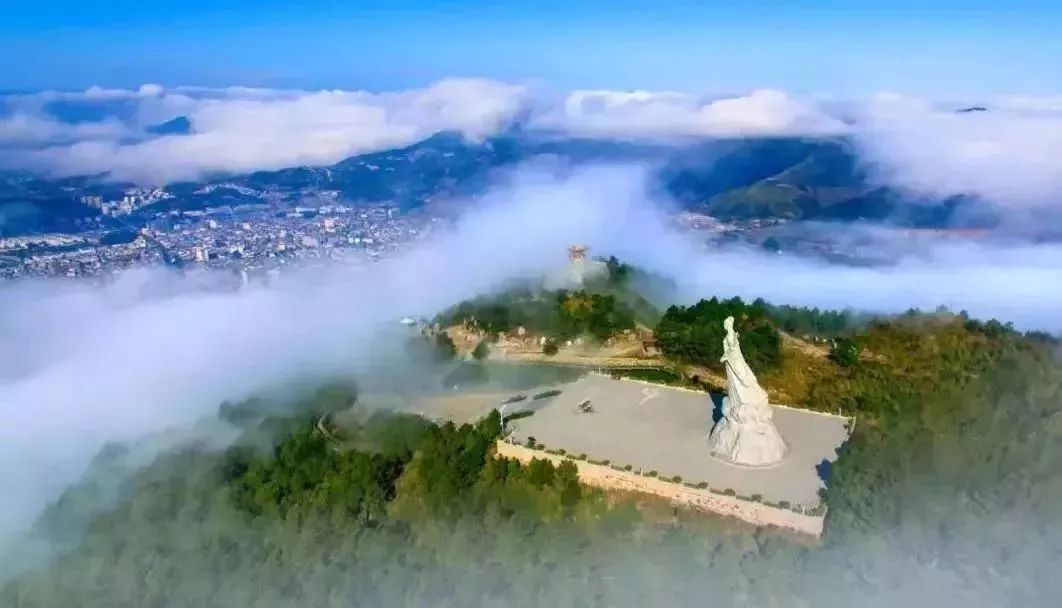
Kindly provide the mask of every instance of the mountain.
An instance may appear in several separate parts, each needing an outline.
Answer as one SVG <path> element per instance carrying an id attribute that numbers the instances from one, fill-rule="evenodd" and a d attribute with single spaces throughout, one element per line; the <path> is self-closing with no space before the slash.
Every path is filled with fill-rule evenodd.
<path id="1" fill-rule="evenodd" d="M 416 206 L 431 197 L 452 194 L 472 194 L 484 186 L 490 170 L 514 161 L 506 149 L 504 140 L 466 143 L 459 135 L 444 133 L 405 148 L 356 156 L 327 167 L 303 167 L 273 171 L 256 172 L 230 181 L 241 186 L 259 190 L 279 189 L 294 190 L 336 190 L 347 200 L 357 202 L 392 200 L 404 207 Z"/>
<path id="2" fill-rule="evenodd" d="M 998 223 L 998 218 L 990 207 L 969 197 L 953 197 L 943 200 L 916 197 L 881 185 L 869 176 L 849 142 L 843 139 L 766 139 L 735 142 L 713 162 L 679 165 L 681 169 L 662 172 L 669 193 L 682 202 L 686 208 L 727 220 L 768 219 L 852 221 L 859 220 L 888 221 L 896 224 L 923 227 L 942 227 L 946 226 L 981 227 Z"/>
<path id="3" fill-rule="evenodd" d="M 192 133 L 192 126 L 190 120 L 184 116 L 180 116 L 171 120 L 147 127 L 145 131 L 150 134 L 155 135 L 186 135 Z"/>
<path id="4" fill-rule="evenodd" d="M 722 219 L 774 218 L 797 219 L 885 219 L 895 210 L 894 196 L 886 189 L 873 185 L 859 166 L 856 157 L 843 141 L 792 142 L 759 142 L 757 152 L 773 161 L 768 163 L 758 162 L 757 166 L 770 173 L 752 176 L 748 182 L 717 193 L 707 192 L 693 206 Z M 729 164 L 739 164 L 743 159 L 727 158 Z M 740 152 L 748 155 L 747 149 Z"/>
<path id="5" fill-rule="evenodd" d="M 886 220 L 909 225 L 938 227 L 946 225 L 973 202 L 959 198 L 949 201 L 913 200 L 911 196 L 876 184 L 866 173 L 849 143 L 843 139 L 772 138 L 710 141 L 681 147 L 607 140 L 548 137 L 514 131 L 474 142 L 454 133 L 441 133 L 407 147 L 351 157 L 329 166 L 301 167 L 226 176 L 201 181 L 170 184 L 166 189 L 174 196 L 151 205 L 144 212 L 187 210 L 269 201 L 305 205 L 317 200 L 337 200 L 328 191 L 347 204 L 388 201 L 410 210 L 434 200 L 483 194 L 494 181 L 498 171 L 536 158 L 551 157 L 574 165 L 601 162 L 637 162 L 652 167 L 651 189 L 677 200 L 682 208 L 729 220 L 769 218 L 800 220 Z M 99 214 L 79 202 L 83 195 L 101 195 L 111 201 L 132 184 L 111 184 L 94 177 L 48 180 L 21 173 L 0 174 L 0 231 L 66 229 L 75 219 Z M 180 117 L 151 128 L 158 133 L 179 133 L 192 127 L 187 118 Z"/>
<path id="6" fill-rule="evenodd" d="M 477 195 L 487 188 L 495 170 L 547 155 L 575 164 L 598 162 L 643 162 L 654 167 L 653 188 L 678 200 L 683 207 L 728 219 L 773 218 L 800 219 L 882 219 L 894 214 L 902 198 L 882 188 L 870 184 L 844 140 L 771 139 L 714 141 L 680 148 L 623 142 L 575 139 L 543 139 L 511 134 L 476 142 L 465 141 L 460 135 L 444 133 L 405 148 L 357 156 L 327 167 L 304 167 L 274 171 L 263 171 L 225 181 L 250 189 L 293 191 L 336 190 L 348 201 L 391 200 L 408 209 L 438 197 Z"/>
<path id="7" fill-rule="evenodd" d="M 76 231 L 82 221 L 99 215 L 99 211 L 81 203 L 80 196 L 96 192 L 87 178 L 75 178 L 56 180 L 43 178 L 23 171 L 0 171 L 0 237 L 31 232 Z"/>
<path id="8" fill-rule="evenodd" d="M 355 156 L 326 167 L 301 167 L 272 171 L 260 171 L 219 181 L 258 191 L 298 192 L 328 190 L 338 191 L 344 200 L 354 202 L 395 201 L 400 207 L 412 208 L 434 198 L 475 195 L 484 192 L 495 177 L 495 170 L 513 166 L 536 157 L 553 156 L 575 163 L 655 159 L 661 155 L 662 148 L 616 142 L 574 139 L 557 140 L 528 138 L 516 133 L 503 135 L 480 141 L 470 141 L 455 133 L 441 133 L 407 147 Z"/>

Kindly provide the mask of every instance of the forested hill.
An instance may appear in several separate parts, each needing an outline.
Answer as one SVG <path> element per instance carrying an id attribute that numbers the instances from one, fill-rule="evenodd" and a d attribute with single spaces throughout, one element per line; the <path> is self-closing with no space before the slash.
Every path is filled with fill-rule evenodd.
<path id="1" fill-rule="evenodd" d="M 55 563 L 32 568 L 0 589 L 0 605 L 21 608 L 53 606 L 533 606 L 747 605 L 766 606 L 1054 606 L 1062 588 L 1062 379 L 1056 344 L 1040 336 L 1023 336 L 996 322 L 982 323 L 954 315 L 913 315 L 870 323 L 850 336 L 861 354 L 836 374 L 809 379 L 808 400 L 844 407 L 858 417 L 854 435 L 830 474 L 826 535 L 819 545 L 716 518 L 698 516 L 642 498 L 604 495 L 577 485 L 572 467 L 537 462 L 528 466 L 489 457 L 499 424 L 496 414 L 467 426 L 435 425 L 414 417 L 365 413 L 356 424 L 331 429 L 328 413 L 347 407 L 356 396 L 345 388 L 323 391 L 282 407 L 252 402 L 224 406 L 219 416 L 242 431 L 244 438 L 224 451 L 196 443 L 173 449 L 123 483 L 116 503 L 102 500 L 97 476 L 74 488 L 40 521 L 40 533 L 56 532 L 71 546 Z M 112 446 L 95 465 L 118 467 L 126 452 Z"/>
<path id="2" fill-rule="evenodd" d="M 555 340 L 563 340 L 584 335 L 603 341 L 622 332 L 655 325 L 661 314 L 644 294 L 665 293 L 674 288 L 669 281 L 611 257 L 602 261 L 603 272 L 596 276 L 588 277 L 583 285 L 569 289 L 550 289 L 540 281 L 522 282 L 495 293 L 463 301 L 439 313 L 433 321 L 443 326 L 466 325 L 490 336 L 511 332 L 520 328 L 533 334 L 547 336 Z"/>
<path id="3" fill-rule="evenodd" d="M 851 220 L 890 220 L 913 225 L 943 226 L 953 219 L 958 208 L 975 203 L 958 198 L 943 201 L 912 200 L 910 196 L 875 182 L 860 163 L 852 143 L 842 139 L 764 138 L 716 140 L 685 146 L 667 146 L 619 141 L 540 136 L 515 130 L 473 143 L 454 133 L 442 133 L 402 149 L 384 151 L 350 158 L 329 167 L 305 167 L 254 173 L 225 180 L 253 189 L 334 189 L 353 200 L 395 200 L 405 206 L 415 206 L 430 198 L 478 194 L 490 185 L 495 170 L 511 168 L 535 158 L 557 158 L 574 164 L 638 162 L 653 166 L 652 188 L 675 198 L 682 206 L 726 219 L 773 218 Z"/>
<path id="4" fill-rule="evenodd" d="M 674 199 L 680 207 L 726 219 L 777 218 L 815 220 L 884 220 L 905 225 L 943 227 L 970 217 L 991 225 L 995 220 L 992 209 L 982 202 L 957 197 L 946 200 L 923 200 L 879 184 L 864 170 L 851 143 L 840 139 L 782 138 L 715 140 L 684 146 L 668 146 L 607 140 L 549 137 L 515 131 L 472 142 L 454 133 L 441 133 L 406 147 L 355 156 L 327 166 L 307 166 L 223 176 L 164 185 L 172 196 L 149 206 L 128 221 L 140 221 L 155 213 L 263 203 L 264 199 L 285 201 L 294 205 L 312 205 L 321 191 L 336 195 L 346 204 L 387 201 L 408 209 L 451 198 L 460 200 L 480 195 L 498 182 L 498 176 L 525 163 L 546 158 L 576 164 L 635 162 L 652 168 L 648 186 L 656 193 Z M 115 182 L 102 175 L 53 179 L 23 172 L 0 171 L 0 235 L 53 230 L 75 231 L 86 218 L 110 221 L 79 200 L 85 196 L 101 196 L 108 200 L 119 199 L 136 184 Z M 179 129 L 180 123 L 158 127 Z"/>

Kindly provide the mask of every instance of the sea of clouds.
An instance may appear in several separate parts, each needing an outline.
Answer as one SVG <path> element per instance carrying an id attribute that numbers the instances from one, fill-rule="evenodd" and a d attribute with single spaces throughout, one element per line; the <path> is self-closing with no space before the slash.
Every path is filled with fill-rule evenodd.
<path id="1" fill-rule="evenodd" d="M 931 242 L 883 267 L 855 268 L 747 249 L 713 249 L 672 229 L 664 202 L 648 195 L 649 169 L 641 165 L 571 166 L 541 161 L 502 174 L 484 199 L 469 201 L 454 228 L 382 262 L 290 271 L 275 286 L 250 286 L 236 291 L 205 288 L 203 278 L 155 269 L 133 270 L 104 285 L 61 279 L 11 282 L 0 286 L 0 406 L 0 487 L 5 488 L 4 509 L 0 510 L 0 546 L 27 528 L 43 507 L 80 475 L 96 452 L 109 441 L 129 441 L 171 429 L 185 429 L 216 410 L 218 404 L 309 377 L 356 376 L 386 360 L 403 366 L 396 335 L 402 315 L 429 315 L 460 300 L 498 287 L 513 278 L 538 276 L 564 266 L 568 244 L 585 242 L 596 253 L 613 255 L 675 279 L 682 302 L 713 296 L 763 297 L 773 302 L 888 312 L 943 304 L 979 316 L 1015 321 L 1019 327 L 1062 331 L 1056 304 L 1062 300 L 1062 245 L 1040 244 Z"/>
<path id="2" fill-rule="evenodd" d="M 539 160 L 500 175 L 484 199 L 469 202 L 454 229 L 384 262 L 289 272 L 279 284 L 228 291 L 204 288 L 200 279 L 155 269 L 131 271 L 104 286 L 67 280 L 22 281 L 0 285 L 0 486 L 6 489 L 0 513 L 0 548 L 31 523 L 43 507 L 79 476 L 102 445 L 188 427 L 226 401 L 310 376 L 356 375 L 390 357 L 400 366 L 396 340 L 383 339 L 403 315 L 431 315 L 443 307 L 520 277 L 550 272 L 565 262 L 565 247 L 578 242 L 676 279 L 681 301 L 713 296 L 763 297 L 772 302 L 884 312 L 941 306 L 1013 322 L 1020 328 L 1062 332 L 1062 246 L 1050 243 L 979 241 L 890 242 L 891 264 L 858 268 L 754 250 L 712 248 L 673 231 L 666 218 L 669 202 L 648 195 L 649 167 L 637 164 L 571 167 Z M 969 194 L 1026 212 L 1053 217 L 1062 187 L 1062 99 L 1002 97 L 978 101 L 988 112 L 955 112 L 972 103 L 918 99 L 890 93 L 849 101 L 763 89 L 732 97 L 649 91 L 546 91 L 528 85 L 455 78 L 420 89 L 390 92 L 140 87 L 136 90 L 50 91 L 0 96 L 0 167 L 64 176 L 101 173 L 113 179 L 155 184 L 225 173 L 333 163 L 354 155 L 408 145 L 447 130 L 477 141 L 518 126 L 528 133 L 662 143 L 745 137 L 845 137 L 876 180 L 930 198 Z M 180 117 L 188 119 L 189 133 L 155 135 L 153 127 Z"/>
<path id="3" fill-rule="evenodd" d="M 310 91 L 239 88 L 215 89 L 145 85 L 135 90 L 91 88 L 80 92 L 47 91 L 0 97 L 0 167 L 36 170 L 57 176 L 103 174 L 117 180 L 156 184 L 226 173 L 334 163 L 354 155 L 409 145 L 440 132 L 453 130 L 475 141 L 517 126 L 527 132 L 579 137 L 681 143 L 706 139 L 753 137 L 844 137 L 853 142 L 865 166 L 879 182 L 929 198 L 968 195 L 1025 209 L 1053 209 L 1062 186 L 1062 97 L 1002 97 L 974 100 L 929 100 L 886 92 L 858 100 L 802 95 L 767 89 L 726 96 L 660 91 L 548 90 L 530 85 L 479 79 L 448 79 L 423 88 L 389 92 L 329 90 Z M 189 121 L 190 133 L 155 135 L 151 128 L 181 116 Z M 956 112 L 970 105 L 985 105 L 987 112 Z"/>

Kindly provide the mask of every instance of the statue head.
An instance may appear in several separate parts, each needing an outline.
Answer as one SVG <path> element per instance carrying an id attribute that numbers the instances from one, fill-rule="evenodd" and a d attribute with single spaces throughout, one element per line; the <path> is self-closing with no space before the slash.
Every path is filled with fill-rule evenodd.
<path id="1" fill-rule="evenodd" d="M 723 323 L 724 327 L 728 333 L 733 332 L 733 327 L 734 319 L 731 315 L 725 318 Z"/>

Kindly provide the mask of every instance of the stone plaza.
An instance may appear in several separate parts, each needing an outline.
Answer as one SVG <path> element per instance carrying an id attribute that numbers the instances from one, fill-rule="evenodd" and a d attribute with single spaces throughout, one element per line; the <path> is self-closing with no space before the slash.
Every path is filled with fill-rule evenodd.
<path id="1" fill-rule="evenodd" d="M 705 484 L 716 493 L 724 492 L 806 511 L 816 510 L 820 503 L 819 489 L 824 487 L 823 473 L 837 457 L 837 451 L 849 435 L 850 418 L 774 405 L 773 420 L 788 446 L 784 459 L 770 467 L 748 467 L 731 464 L 710 455 L 708 437 L 713 425 L 713 400 L 706 393 L 591 373 L 571 383 L 555 386 L 556 394 L 544 399 L 529 398 L 506 406 L 507 416 L 528 409 L 534 414 L 509 421 L 507 443 L 542 446 L 539 451 L 563 452 L 569 456 L 585 455 L 589 461 L 603 463 L 645 475 L 655 471 L 657 478 L 671 480 L 679 477 L 684 484 Z"/>

